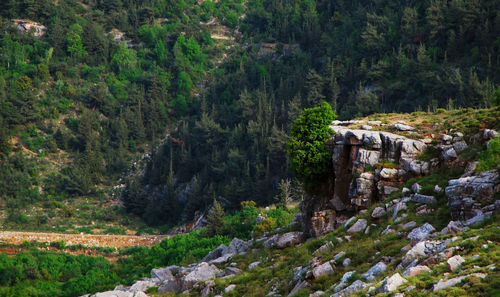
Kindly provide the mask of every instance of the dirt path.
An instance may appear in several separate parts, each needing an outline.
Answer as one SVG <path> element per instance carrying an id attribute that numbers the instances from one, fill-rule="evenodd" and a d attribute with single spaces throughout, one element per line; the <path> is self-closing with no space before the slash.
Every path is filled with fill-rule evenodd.
<path id="1" fill-rule="evenodd" d="M 79 244 L 91 247 L 110 247 L 115 248 L 137 246 L 151 246 L 160 243 L 164 238 L 171 237 L 167 235 L 146 235 L 142 236 L 122 235 L 104 235 L 82 234 L 71 234 L 49 233 L 28 232 L 16 231 L 0 231 L 0 242 L 3 242 L 11 244 L 21 244 L 26 241 L 31 242 L 51 242 L 64 241 L 66 245 L 79 245 Z"/>

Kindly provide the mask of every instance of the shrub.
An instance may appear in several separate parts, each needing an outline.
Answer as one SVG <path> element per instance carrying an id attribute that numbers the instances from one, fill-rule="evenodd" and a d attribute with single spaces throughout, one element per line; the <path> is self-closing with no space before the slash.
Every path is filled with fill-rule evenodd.
<path id="1" fill-rule="evenodd" d="M 484 150 L 479 157 L 479 163 L 476 170 L 483 171 L 494 169 L 500 167 L 500 138 L 496 138 L 492 140 L 488 143 L 488 148 L 485 152 Z"/>
<path id="2" fill-rule="evenodd" d="M 277 228 L 277 220 L 276 218 L 268 217 L 262 221 L 258 224 L 254 226 L 254 237 L 257 238 L 263 235 L 264 233 L 272 231 Z"/>

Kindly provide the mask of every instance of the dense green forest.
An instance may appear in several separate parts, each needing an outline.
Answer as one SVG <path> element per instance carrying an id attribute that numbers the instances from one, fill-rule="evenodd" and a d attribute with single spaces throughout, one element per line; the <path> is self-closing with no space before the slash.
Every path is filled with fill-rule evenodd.
<path id="1" fill-rule="evenodd" d="M 243 200 L 253 200 L 262 205 L 274 201 L 280 180 L 290 177 L 285 149 L 290 128 L 303 109 L 327 101 L 341 119 L 381 112 L 433 111 L 437 108 L 485 107 L 500 82 L 500 1 L 322 1 L 225 0 L 221 1 L 53 0 L 38 1 L 10 0 L 0 3 L 0 203 L 9 209 L 9 221 L 21 223 L 28 220 L 18 210 L 37 201 L 68 200 L 77 197 L 100 197 L 123 176 L 126 184 L 122 197 L 126 210 L 142 217 L 151 225 L 176 224 L 182 219 L 190 219 L 197 210 L 206 210 L 215 197 L 226 209 L 237 208 Z M 28 19 L 46 26 L 46 33 L 39 37 L 21 32 L 13 24 L 13 19 Z M 151 150 L 151 159 L 144 172 L 129 170 L 130 163 Z M 125 34 L 123 38 L 114 39 L 113 28 Z M 301 193 L 301 184 L 292 181 L 294 192 Z M 227 40 L 210 37 L 222 31 Z M 36 224 L 43 224 L 48 217 L 36 217 Z M 208 25 L 213 19 L 218 30 Z"/>

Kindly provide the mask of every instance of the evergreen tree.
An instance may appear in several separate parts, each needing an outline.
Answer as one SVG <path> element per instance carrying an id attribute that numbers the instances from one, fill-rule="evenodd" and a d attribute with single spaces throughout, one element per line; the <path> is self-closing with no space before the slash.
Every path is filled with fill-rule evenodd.
<path id="1" fill-rule="evenodd" d="M 213 202 L 212 207 L 207 218 L 208 223 L 207 228 L 207 232 L 209 236 L 220 235 L 222 234 L 224 228 L 224 224 L 225 216 L 224 210 L 218 201 L 214 198 Z"/>

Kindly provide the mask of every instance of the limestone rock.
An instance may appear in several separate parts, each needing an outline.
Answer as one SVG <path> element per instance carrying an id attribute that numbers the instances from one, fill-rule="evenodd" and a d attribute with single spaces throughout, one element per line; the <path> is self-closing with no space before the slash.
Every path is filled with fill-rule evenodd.
<path id="1" fill-rule="evenodd" d="M 226 267 L 225 270 L 225 275 L 228 276 L 233 275 L 237 275 L 242 273 L 242 270 L 238 268 L 234 267 Z"/>
<path id="2" fill-rule="evenodd" d="M 418 193 L 413 195 L 412 194 L 411 201 L 418 203 L 429 204 L 436 203 L 437 200 L 432 196 L 425 195 L 419 194 Z"/>
<path id="3" fill-rule="evenodd" d="M 460 141 L 453 144 L 453 146 L 454 150 L 459 153 L 460 152 L 464 150 L 468 147 L 466 142 L 464 141 Z"/>
<path id="4" fill-rule="evenodd" d="M 342 263 L 343 267 L 347 267 L 350 266 L 351 262 L 351 259 L 349 258 L 345 258 Z"/>
<path id="5" fill-rule="evenodd" d="M 418 265 L 416 266 L 407 268 L 403 273 L 404 276 L 411 277 L 422 273 L 431 271 L 431 270 L 428 266 L 422 265 Z"/>
<path id="6" fill-rule="evenodd" d="M 411 221 L 407 223 L 402 226 L 402 229 L 405 230 L 413 228 L 416 226 L 416 222 L 415 221 Z"/>
<path id="7" fill-rule="evenodd" d="M 392 217 L 395 218 L 401 210 L 403 210 L 407 209 L 407 207 L 406 203 L 400 202 L 396 204 L 393 210 L 393 212 Z"/>
<path id="8" fill-rule="evenodd" d="M 193 270 L 181 279 L 182 283 L 182 290 L 187 290 L 193 287 L 196 283 L 207 280 L 215 278 L 221 271 L 215 266 L 209 264 L 205 262 L 201 262 L 195 266 Z"/>
<path id="9" fill-rule="evenodd" d="M 356 281 L 346 288 L 341 290 L 341 291 L 334 294 L 329 297 L 344 297 L 352 295 L 359 291 L 360 291 L 364 289 L 369 285 L 360 280 L 356 280 Z"/>
<path id="10" fill-rule="evenodd" d="M 343 289 L 347 286 L 347 283 L 352 276 L 357 272 L 355 271 L 351 271 L 344 273 L 344 274 L 341 279 L 339 284 L 334 288 L 334 292 L 338 292 Z"/>
<path id="11" fill-rule="evenodd" d="M 469 227 L 465 226 L 462 222 L 458 221 L 450 221 L 448 225 L 441 230 L 440 234 L 442 235 L 460 233 L 469 230 Z"/>
<path id="12" fill-rule="evenodd" d="M 137 281 L 130 287 L 129 291 L 134 292 L 145 292 L 148 288 L 152 287 L 157 286 L 157 283 L 152 281 L 148 281 L 141 280 Z"/>
<path id="13" fill-rule="evenodd" d="M 433 291 L 435 292 L 440 290 L 449 288 L 453 286 L 455 286 L 461 283 L 463 280 L 467 278 L 467 276 L 460 276 L 458 277 L 457 277 L 447 280 L 440 279 L 438 283 L 436 283 L 433 287 Z"/>
<path id="14" fill-rule="evenodd" d="M 315 251 L 314 250 L 313 254 L 318 254 L 332 249 L 333 247 L 333 243 L 330 241 L 327 242 L 320 247 Z"/>
<path id="15" fill-rule="evenodd" d="M 435 228 L 431 225 L 428 223 L 426 223 L 420 227 L 413 229 L 407 236 L 408 239 L 414 242 L 422 241 L 423 240 L 427 238 L 430 234 L 431 233 L 435 231 Z"/>
<path id="16" fill-rule="evenodd" d="M 213 264 L 219 264 L 227 262 L 233 255 L 244 253 L 251 245 L 251 241 L 244 241 L 237 238 L 234 238 L 228 246 L 222 244 L 214 250 L 208 253 L 202 260 L 204 262 L 210 262 L 216 260 Z"/>
<path id="17" fill-rule="evenodd" d="M 236 289 L 236 285 L 234 284 L 232 284 L 228 286 L 224 289 L 224 293 L 228 293 Z"/>
<path id="18" fill-rule="evenodd" d="M 249 264 L 248 268 L 249 270 L 253 269 L 261 264 L 261 262 L 259 261 L 255 261 L 257 262 L 253 262 Z"/>
<path id="19" fill-rule="evenodd" d="M 385 215 L 386 213 L 385 209 L 381 207 L 376 207 L 373 211 L 371 215 L 372 218 L 379 218 Z"/>
<path id="20" fill-rule="evenodd" d="M 289 232 L 279 236 L 277 243 L 277 247 L 281 249 L 295 245 L 301 243 L 303 240 L 303 233 L 301 232 Z"/>
<path id="21" fill-rule="evenodd" d="M 379 174 L 381 178 L 389 180 L 395 179 L 398 175 L 398 170 L 393 168 L 383 168 L 380 172 Z"/>
<path id="22" fill-rule="evenodd" d="M 419 193 L 421 189 L 421 187 L 418 183 L 414 183 L 411 187 L 412 191 L 415 193 Z"/>
<path id="23" fill-rule="evenodd" d="M 380 293 L 391 292 L 397 289 L 398 287 L 407 282 L 407 280 L 402 277 L 399 273 L 396 273 L 391 276 L 385 279 L 382 284 L 376 291 L 376 293 Z"/>
<path id="24" fill-rule="evenodd" d="M 447 241 L 432 241 L 428 240 L 419 242 L 408 251 L 403 258 L 403 262 L 402 264 L 406 267 L 415 260 L 430 256 L 431 255 L 443 251 L 448 243 Z"/>
<path id="25" fill-rule="evenodd" d="M 346 231 L 348 232 L 346 233 L 357 233 L 361 232 L 366 228 L 367 224 L 367 220 L 365 219 L 360 219 Z"/>
<path id="26" fill-rule="evenodd" d="M 289 294 L 288 296 L 291 296 L 295 294 L 301 289 L 305 289 L 310 287 L 311 285 L 308 280 L 304 280 L 299 282 L 298 282 Z"/>
<path id="27" fill-rule="evenodd" d="M 315 267 L 312 272 L 314 278 L 318 278 L 318 277 L 330 275 L 334 271 L 333 268 L 329 262 L 326 262 L 322 264 Z"/>
<path id="28" fill-rule="evenodd" d="M 453 272 L 459 269 L 465 261 L 460 255 L 455 255 L 447 260 L 447 266 L 450 271 Z"/>
<path id="29" fill-rule="evenodd" d="M 392 126 L 396 128 L 397 130 L 402 131 L 411 131 L 415 129 L 415 128 L 405 124 L 401 123 L 395 123 L 390 126 Z"/>
<path id="30" fill-rule="evenodd" d="M 363 278 L 364 278 L 369 281 L 370 281 L 374 280 L 375 276 L 386 271 L 387 267 L 385 263 L 381 262 L 378 262 L 378 263 L 371 267 L 367 272 L 363 274 Z"/>

